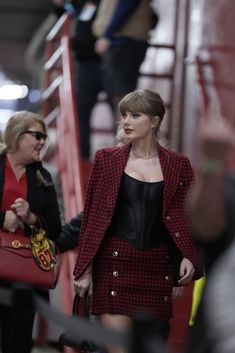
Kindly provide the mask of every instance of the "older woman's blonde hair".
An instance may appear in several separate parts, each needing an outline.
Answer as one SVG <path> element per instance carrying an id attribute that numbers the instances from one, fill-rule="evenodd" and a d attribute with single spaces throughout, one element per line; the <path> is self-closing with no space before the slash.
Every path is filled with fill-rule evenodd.
<path id="1" fill-rule="evenodd" d="M 19 139 L 21 135 L 32 127 L 37 123 L 41 124 L 44 133 L 48 132 L 47 131 L 47 128 L 45 123 L 42 118 L 38 114 L 28 111 L 18 111 L 13 114 L 8 121 L 3 136 L 4 145 L 4 149 L 9 152 L 14 153 L 17 151 L 18 147 Z"/>

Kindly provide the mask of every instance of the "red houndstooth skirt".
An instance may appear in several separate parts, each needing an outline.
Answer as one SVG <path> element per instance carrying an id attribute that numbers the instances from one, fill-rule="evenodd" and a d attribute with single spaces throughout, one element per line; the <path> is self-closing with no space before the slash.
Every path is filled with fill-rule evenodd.
<path id="1" fill-rule="evenodd" d="M 132 244 L 125 240 L 115 237 L 107 237 L 102 243 L 93 264 L 93 293 L 91 310 L 93 314 L 99 315 L 104 313 L 117 314 L 132 316 L 142 312 L 149 313 L 159 319 L 168 320 L 172 317 L 172 306 L 173 268 L 167 244 L 162 244 L 157 247 L 152 249 L 138 250 Z"/>

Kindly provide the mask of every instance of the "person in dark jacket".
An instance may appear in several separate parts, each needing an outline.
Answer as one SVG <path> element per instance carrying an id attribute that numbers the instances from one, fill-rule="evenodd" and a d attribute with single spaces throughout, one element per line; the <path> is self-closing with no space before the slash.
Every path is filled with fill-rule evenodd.
<path id="1" fill-rule="evenodd" d="M 92 27 L 94 35 L 98 38 L 95 45 L 95 49 L 102 59 L 102 75 L 105 89 L 116 113 L 118 104 L 121 98 L 137 88 L 137 83 L 139 75 L 139 70 L 147 51 L 148 45 L 148 41 L 150 37 L 150 31 L 155 24 L 153 24 L 154 11 L 149 0 L 101 0 L 99 8 Z"/>
<path id="2" fill-rule="evenodd" d="M 73 249 L 77 246 L 78 246 L 79 241 L 79 237 L 83 213 L 81 212 L 74 217 L 69 221 L 63 225 L 61 233 L 59 237 L 56 242 L 56 245 L 60 253 L 64 253 L 65 252 Z"/>
<path id="3" fill-rule="evenodd" d="M 85 160 L 89 160 L 91 156 L 90 137 L 90 121 L 92 110 L 97 102 L 98 94 L 102 91 L 104 91 L 103 87 L 101 67 L 101 58 L 94 50 L 96 39 L 92 31 L 92 26 L 99 6 L 100 0 L 83 0 L 63 1 L 52 0 L 57 6 L 57 14 L 61 15 L 64 11 L 69 12 L 74 16 L 75 22 L 75 32 L 73 38 L 73 47 L 75 70 L 75 78 L 76 98 L 78 114 L 78 123 L 82 158 Z"/>
<path id="4" fill-rule="evenodd" d="M 54 241 L 58 238 L 61 231 L 61 225 L 60 216 L 55 189 L 49 172 L 42 166 L 41 159 L 41 155 L 47 139 L 47 129 L 44 122 L 39 115 L 26 111 L 21 111 L 13 114 L 7 124 L 4 134 L 4 145 L 1 146 L 0 161 L 0 228 L 2 233 L 18 235 L 29 237 L 31 234 L 31 227 L 33 225 L 46 231 L 46 237 Z M 17 342 L 15 342 L 16 337 L 12 337 L 11 332 L 12 323 L 11 318 L 11 309 L 0 305 L 1 352 L 4 353 L 12 352 L 12 344 L 17 345 L 18 352 L 23 353 L 30 353 L 32 346 L 32 330 L 35 313 L 33 306 L 27 306 L 22 312 L 22 317 L 17 317 L 20 326 L 18 329 L 21 334 L 17 334 Z M 13 284 L 8 281 L 0 280 L 0 287 L 8 287 Z M 41 289 L 37 291 L 46 298 L 48 298 L 48 292 Z M 21 305 L 24 309 L 25 302 Z"/>
<path id="5" fill-rule="evenodd" d="M 192 197 L 190 208 L 190 215 L 192 228 L 195 238 L 203 250 L 206 278 L 205 286 L 203 291 L 202 298 L 196 317 L 188 338 L 187 353 L 203 353 L 234 352 L 234 345 L 230 346 L 231 351 L 224 348 L 233 341 L 234 335 L 233 330 L 229 331 L 232 327 L 230 320 L 233 313 L 229 309 L 231 295 L 228 286 L 228 272 L 230 268 L 233 269 L 233 262 L 228 268 L 229 256 L 234 255 L 230 248 L 234 249 L 235 214 L 235 181 L 234 172 L 230 167 L 229 159 L 234 151 L 234 129 L 225 119 L 217 115 L 207 118 L 201 125 L 199 131 L 199 148 L 197 168 L 198 179 Z M 232 283 L 231 276 L 231 271 L 229 277 L 230 283 Z M 218 267 L 218 263 L 224 264 Z M 226 286 L 222 287 L 226 282 Z"/>

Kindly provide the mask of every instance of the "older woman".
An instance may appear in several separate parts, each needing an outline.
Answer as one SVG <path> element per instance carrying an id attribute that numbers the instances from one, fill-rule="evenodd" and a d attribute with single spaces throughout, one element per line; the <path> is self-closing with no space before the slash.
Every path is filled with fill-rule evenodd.
<path id="1" fill-rule="evenodd" d="M 193 180 L 193 172 L 187 157 L 164 148 L 158 143 L 157 136 L 165 111 L 164 103 L 158 93 L 147 90 L 137 90 L 127 95 L 120 101 L 121 123 L 119 135 L 128 142 L 121 146 L 101 150 L 97 152 L 89 182 L 80 236 L 80 249 L 74 273 L 75 277 L 75 289 L 82 297 L 87 290 L 92 296 L 92 312 L 100 316 L 102 321 L 110 327 L 123 329 L 131 326 L 131 318 L 140 310 L 153 314 L 158 325 L 158 333 L 166 340 L 169 333 L 169 322 L 172 316 L 172 294 L 174 283 L 174 261 L 176 253 L 179 260 L 177 285 L 182 286 L 187 285 L 194 279 L 198 264 L 198 252 L 190 233 L 185 211 L 185 198 Z M 110 352 L 122 352 L 122 351 L 111 350 Z"/>
<path id="2" fill-rule="evenodd" d="M 47 130 L 44 122 L 39 115 L 25 111 L 21 111 L 14 114 L 8 121 L 4 134 L 4 144 L 0 153 L 0 227 L 4 232 L 30 236 L 30 225 L 39 225 L 46 230 L 47 237 L 54 241 L 59 236 L 61 229 L 60 217 L 55 190 L 52 181 L 50 174 L 44 169 L 40 160 L 42 151 L 45 145 L 47 137 Z M 31 351 L 32 341 L 31 337 L 34 317 L 34 310 L 26 309 L 22 320 L 22 324 L 20 328 L 22 335 L 22 339 L 19 343 L 18 347 L 18 351 L 22 353 L 28 353 Z M 9 309 L 5 307 L 0 307 L 1 344 L 3 353 L 11 351 L 11 343 L 15 338 L 10 336 L 10 320 Z M 10 286 L 5 281 L 1 281 L 0 286 Z"/>

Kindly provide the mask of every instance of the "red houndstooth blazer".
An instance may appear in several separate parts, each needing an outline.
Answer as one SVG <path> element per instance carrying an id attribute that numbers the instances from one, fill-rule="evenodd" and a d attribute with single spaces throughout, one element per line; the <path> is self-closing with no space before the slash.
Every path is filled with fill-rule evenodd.
<path id="1" fill-rule="evenodd" d="M 79 278 L 82 273 L 92 261 L 96 254 L 107 229 L 111 222 L 115 207 L 119 189 L 121 178 L 125 168 L 131 147 L 131 142 L 126 145 L 119 147 L 106 148 L 98 151 L 96 154 L 91 174 L 89 179 L 80 236 L 79 254 L 75 266 L 74 273 L 75 279 Z M 196 269 L 198 268 L 198 250 L 192 238 L 186 216 L 185 199 L 194 178 L 193 172 L 188 158 L 184 156 L 164 148 L 158 145 L 158 150 L 160 162 L 164 178 L 163 209 L 163 216 L 164 222 L 172 238 L 184 257 L 188 258 L 193 264 Z"/>

